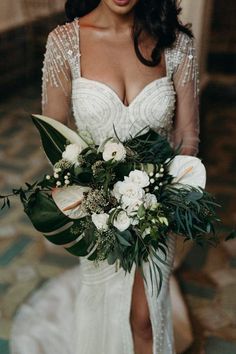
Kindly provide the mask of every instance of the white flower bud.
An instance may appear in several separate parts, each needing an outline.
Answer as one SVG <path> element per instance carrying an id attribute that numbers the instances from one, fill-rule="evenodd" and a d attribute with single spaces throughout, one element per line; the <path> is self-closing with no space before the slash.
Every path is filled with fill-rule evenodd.
<path id="1" fill-rule="evenodd" d="M 164 168 L 162 166 L 160 169 L 160 172 L 164 172 Z"/>
<path id="2" fill-rule="evenodd" d="M 57 181 L 56 184 L 57 186 L 61 186 L 61 182 L 59 181 Z"/>
<path id="3" fill-rule="evenodd" d="M 150 183 L 152 183 L 152 184 L 156 181 L 153 179 L 154 178 L 150 179 Z"/>
<path id="4" fill-rule="evenodd" d="M 46 177 L 47 180 L 50 180 L 51 178 L 50 174 L 49 176 L 48 174 Z"/>
<path id="5" fill-rule="evenodd" d="M 150 172 L 149 175 L 151 177 L 154 175 L 153 172 Z"/>
<path id="6" fill-rule="evenodd" d="M 67 180 L 70 178 L 68 176 L 64 176 L 64 179 Z"/>
<path id="7" fill-rule="evenodd" d="M 70 181 L 69 180 L 65 180 L 65 185 L 69 185 L 70 183 Z"/>
<path id="8" fill-rule="evenodd" d="M 59 175 L 56 173 L 54 173 L 54 178 L 59 178 Z"/>

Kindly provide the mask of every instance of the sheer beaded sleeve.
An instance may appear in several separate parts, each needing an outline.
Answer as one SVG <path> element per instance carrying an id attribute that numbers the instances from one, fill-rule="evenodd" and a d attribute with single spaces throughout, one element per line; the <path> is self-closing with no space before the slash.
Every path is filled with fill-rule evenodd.
<path id="1" fill-rule="evenodd" d="M 67 124 L 71 116 L 71 76 L 70 67 L 67 58 L 66 52 L 64 49 L 64 45 L 63 41 L 67 40 L 62 35 L 60 29 L 61 26 L 60 26 L 49 33 L 47 40 L 42 73 L 42 114 L 55 119 L 65 124 Z"/>
<path id="2" fill-rule="evenodd" d="M 176 111 L 172 135 L 172 141 L 174 146 L 177 146 L 182 141 L 181 154 L 196 155 L 198 154 L 199 144 L 200 141 L 199 136 L 200 129 L 199 124 L 199 82 L 198 67 L 193 39 L 190 38 L 186 35 L 181 33 L 178 37 L 176 47 L 172 57 L 173 73 L 173 80 L 176 92 Z"/>

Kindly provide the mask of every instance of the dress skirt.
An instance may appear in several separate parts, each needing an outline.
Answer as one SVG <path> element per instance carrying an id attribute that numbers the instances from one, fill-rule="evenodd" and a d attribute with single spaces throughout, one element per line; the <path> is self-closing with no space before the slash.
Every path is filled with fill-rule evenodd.
<path id="1" fill-rule="evenodd" d="M 80 264 L 49 281 L 31 296 L 26 303 L 20 306 L 14 319 L 10 339 L 10 354 L 135 354 L 130 321 L 130 312 L 133 286 L 136 266 L 134 265 L 130 273 L 126 272 L 121 268 L 116 269 L 116 265 L 108 265 L 106 261 L 100 262 L 98 266 L 85 258 L 80 258 Z M 158 278 L 152 277 L 154 283 L 152 288 L 148 261 L 144 264 L 144 273 L 146 280 L 144 284 L 148 303 L 153 335 L 153 354 L 175 354 L 174 347 L 172 312 L 169 289 L 169 279 L 172 271 L 175 248 L 176 235 L 170 235 L 168 246 L 168 256 L 165 264 L 160 263 L 163 276 L 163 282 L 159 296 L 157 293 L 159 282 Z M 163 258 L 162 254 L 158 255 Z"/>

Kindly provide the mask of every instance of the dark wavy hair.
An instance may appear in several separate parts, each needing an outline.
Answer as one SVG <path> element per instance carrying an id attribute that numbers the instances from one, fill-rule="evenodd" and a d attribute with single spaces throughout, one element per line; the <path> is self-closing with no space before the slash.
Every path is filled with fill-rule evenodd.
<path id="1" fill-rule="evenodd" d="M 183 25 L 178 18 L 181 11 L 177 0 L 139 0 L 134 9 L 133 39 L 135 51 L 137 56 L 142 63 L 148 66 L 155 66 L 159 64 L 161 59 L 161 54 L 164 49 L 172 46 L 176 39 L 176 35 L 177 31 L 181 31 L 185 33 L 190 37 L 193 36 L 189 25 Z M 81 17 L 90 12 L 97 7 L 101 0 L 67 0 L 65 6 L 66 15 L 68 20 L 72 21 L 77 17 Z M 157 41 L 152 51 L 151 60 L 145 58 L 140 51 L 139 46 L 139 35 L 144 31 Z"/>

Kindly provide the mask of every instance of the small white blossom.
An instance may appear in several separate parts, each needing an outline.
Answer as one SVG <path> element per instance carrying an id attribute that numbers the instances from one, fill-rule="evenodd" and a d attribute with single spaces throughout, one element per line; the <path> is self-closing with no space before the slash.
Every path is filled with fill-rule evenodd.
<path id="1" fill-rule="evenodd" d="M 65 180 L 65 184 L 68 185 L 70 184 L 70 181 L 69 180 Z"/>
<path id="2" fill-rule="evenodd" d="M 128 216 L 126 212 L 123 210 L 121 211 L 120 211 L 116 217 L 113 222 L 113 224 L 120 232 L 124 231 L 129 228 L 130 224 L 131 224 L 131 220 Z"/>
<path id="3" fill-rule="evenodd" d="M 166 217 L 159 217 L 160 224 L 161 223 L 162 223 L 166 225 L 167 227 L 168 225 L 168 221 Z"/>
<path id="4" fill-rule="evenodd" d="M 78 157 L 79 155 L 82 151 L 82 147 L 80 145 L 76 144 L 70 144 L 68 145 L 67 145 L 65 150 L 62 154 L 62 158 L 74 164 L 78 164 Z"/>
<path id="5" fill-rule="evenodd" d="M 156 181 L 152 178 L 150 180 L 151 185 L 152 184 Z"/>
<path id="6" fill-rule="evenodd" d="M 108 231 L 108 221 L 109 215 L 106 213 L 102 213 L 98 214 L 94 213 L 93 215 L 92 213 L 92 221 L 95 225 L 98 230 Z"/>
<path id="7" fill-rule="evenodd" d="M 49 176 L 48 174 L 46 177 L 47 180 L 50 180 L 51 178 L 50 174 Z"/>
<path id="8" fill-rule="evenodd" d="M 57 181 L 56 184 L 57 186 L 61 186 L 61 182 L 59 181 Z"/>
<path id="9" fill-rule="evenodd" d="M 147 209 L 155 209 L 158 205 L 157 199 L 155 195 L 150 193 L 147 193 L 144 198 L 144 207 Z"/>
<path id="10" fill-rule="evenodd" d="M 131 221 L 131 225 L 133 225 L 134 226 L 139 224 L 139 219 L 137 218 L 132 218 Z"/>
<path id="11" fill-rule="evenodd" d="M 150 234 L 151 228 L 149 227 L 145 229 L 142 234 L 142 238 L 145 238 L 146 235 Z"/>
<path id="12" fill-rule="evenodd" d="M 126 155 L 126 150 L 123 144 L 119 142 L 109 141 L 104 145 L 103 155 L 103 159 L 106 161 L 113 159 L 116 161 L 121 161 L 125 159 Z"/>
<path id="13" fill-rule="evenodd" d="M 54 178 L 59 178 L 59 175 L 56 173 L 54 173 Z"/>
<path id="14" fill-rule="evenodd" d="M 62 169 L 60 168 L 54 168 L 54 172 L 56 173 L 61 172 Z"/>

